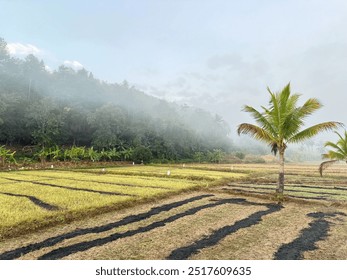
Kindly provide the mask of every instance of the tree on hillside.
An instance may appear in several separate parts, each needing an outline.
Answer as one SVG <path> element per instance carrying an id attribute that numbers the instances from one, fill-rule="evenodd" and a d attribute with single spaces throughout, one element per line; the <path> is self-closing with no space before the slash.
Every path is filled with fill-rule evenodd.
<path id="1" fill-rule="evenodd" d="M 2 38 L 0 36 L 0 63 L 2 63 L 6 60 L 9 60 L 10 56 L 8 51 L 7 49 L 7 45 L 6 41 Z"/>
<path id="2" fill-rule="evenodd" d="M 54 104 L 52 100 L 48 99 L 42 99 L 30 105 L 26 117 L 28 120 L 28 127 L 30 128 L 31 134 L 36 144 L 37 144 L 43 148 L 52 146 L 56 144 L 56 139 L 61 133 L 61 127 L 63 126 L 64 118 L 64 111 L 56 104 Z"/>
<path id="3" fill-rule="evenodd" d="M 338 135 L 339 139 L 336 143 L 330 142 L 331 141 L 326 142 L 324 146 L 332 148 L 332 150 L 330 150 L 326 153 L 322 155 L 323 159 L 330 159 L 326 161 L 325 161 L 320 164 L 319 170 L 321 177 L 323 174 L 323 170 L 327 168 L 329 166 L 339 161 L 346 161 L 347 164 L 347 131 L 344 131 L 344 136 L 335 131 L 336 134 Z"/>
<path id="4" fill-rule="evenodd" d="M 269 108 L 262 107 L 263 112 L 259 112 L 254 108 L 250 106 L 244 106 L 243 111 L 250 113 L 258 125 L 243 123 L 238 126 L 238 134 L 248 134 L 258 140 L 266 143 L 271 147 L 271 151 L 275 154 L 279 153 L 279 170 L 278 185 L 276 192 L 280 199 L 283 195 L 284 187 L 284 155 L 288 144 L 293 143 L 297 143 L 308 139 L 323 131 L 326 131 L 334 129 L 343 124 L 332 121 L 320 123 L 307 128 L 303 129 L 304 122 L 307 117 L 323 106 L 316 98 L 310 98 L 301 106 L 297 106 L 300 94 L 291 94 L 290 82 L 280 92 L 274 93 L 267 88 L 270 95 Z"/>

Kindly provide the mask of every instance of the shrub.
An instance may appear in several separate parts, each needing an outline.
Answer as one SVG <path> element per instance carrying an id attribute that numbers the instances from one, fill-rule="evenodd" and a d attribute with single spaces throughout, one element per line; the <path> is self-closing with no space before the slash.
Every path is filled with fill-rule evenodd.
<path id="1" fill-rule="evenodd" d="M 242 160 L 245 158 L 245 154 L 241 152 L 236 152 L 235 155 L 236 157 Z"/>
<path id="2" fill-rule="evenodd" d="M 147 163 L 151 162 L 152 158 L 152 154 L 151 150 L 147 147 L 143 146 L 137 146 L 133 151 L 132 155 L 132 159 L 137 163 Z"/>

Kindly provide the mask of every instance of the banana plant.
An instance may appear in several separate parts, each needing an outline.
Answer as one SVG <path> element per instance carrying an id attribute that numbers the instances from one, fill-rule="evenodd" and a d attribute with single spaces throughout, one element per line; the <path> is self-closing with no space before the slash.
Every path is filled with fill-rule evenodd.
<path id="1" fill-rule="evenodd" d="M 111 159 L 111 154 L 110 156 L 109 152 L 104 149 L 102 149 L 100 153 L 101 158 L 102 160 L 107 161 Z"/>
<path id="2" fill-rule="evenodd" d="M 13 152 L 5 147 L 6 146 L 0 146 L 0 161 L 2 166 L 4 166 L 6 162 L 15 163 L 15 164 L 17 163 L 14 157 L 14 156 L 16 152 L 17 151 L 13 151 Z"/>
<path id="3" fill-rule="evenodd" d="M 62 150 L 58 147 L 60 146 L 55 145 L 54 147 L 50 147 L 49 150 L 49 157 L 53 160 L 55 160 L 53 161 L 60 159 L 62 155 Z"/>
<path id="4" fill-rule="evenodd" d="M 47 158 L 50 154 L 50 150 L 47 148 L 43 147 L 33 155 L 36 157 L 40 160 L 41 164 L 45 163 Z"/>
<path id="5" fill-rule="evenodd" d="M 64 160 L 68 160 L 68 159 L 75 162 L 80 160 L 84 158 L 85 156 L 86 151 L 85 147 L 81 147 L 73 146 L 69 149 L 65 149 L 64 154 Z"/>
<path id="6" fill-rule="evenodd" d="M 129 148 L 120 152 L 120 156 L 123 160 L 127 161 L 128 160 L 132 157 L 133 153 L 133 149 L 131 148 Z"/>
<path id="7" fill-rule="evenodd" d="M 93 146 L 91 147 L 87 149 L 86 148 L 85 154 L 85 158 L 86 158 L 92 161 L 92 162 L 99 161 L 100 161 L 101 155 L 98 151 L 94 150 Z"/>
<path id="8" fill-rule="evenodd" d="M 108 151 L 109 160 L 110 159 L 111 161 L 115 161 L 120 159 L 121 153 L 116 150 L 118 149 L 114 148 Z"/>

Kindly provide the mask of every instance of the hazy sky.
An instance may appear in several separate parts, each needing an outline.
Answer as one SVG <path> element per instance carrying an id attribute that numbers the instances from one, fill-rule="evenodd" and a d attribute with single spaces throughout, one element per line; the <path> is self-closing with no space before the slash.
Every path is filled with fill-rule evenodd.
<path id="1" fill-rule="evenodd" d="M 312 117 L 311 121 L 337 120 L 347 123 L 346 111 L 347 79 L 347 0 L 315 1 L 295 0 L 291 1 L 271 0 L 224 0 L 197 1 L 167 0 L 148 1 L 144 0 L 101 1 L 36 1 L 0 0 L 0 36 L 8 42 L 10 51 L 13 55 L 22 56 L 32 53 L 44 60 L 48 67 L 55 70 L 61 63 L 76 68 L 84 67 L 93 73 L 95 77 L 112 82 L 122 82 L 125 78 L 131 84 L 147 93 L 163 98 L 201 107 L 222 115 L 234 131 L 239 123 L 251 120 L 246 113 L 240 111 L 241 106 L 245 104 L 256 106 L 266 105 L 268 101 L 267 85 L 275 91 L 281 89 L 290 81 L 294 92 L 303 93 L 302 102 L 311 97 L 318 97 L 325 106 Z"/>

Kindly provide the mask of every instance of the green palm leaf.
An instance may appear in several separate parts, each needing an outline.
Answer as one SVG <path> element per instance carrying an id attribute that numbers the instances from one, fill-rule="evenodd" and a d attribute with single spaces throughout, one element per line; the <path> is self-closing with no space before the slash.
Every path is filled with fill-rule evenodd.
<path id="1" fill-rule="evenodd" d="M 242 134 L 248 134 L 252 136 L 254 138 L 268 144 L 271 144 L 276 141 L 275 140 L 268 131 L 255 125 L 250 124 L 246 123 L 242 123 L 244 124 L 240 124 L 237 131 L 239 135 Z"/>
<path id="2" fill-rule="evenodd" d="M 320 175 L 322 176 L 324 170 L 332 164 L 338 161 L 346 161 L 347 163 L 347 131 L 344 132 L 344 137 L 336 131 L 334 132 L 339 136 L 339 140 L 335 143 L 334 143 L 330 141 L 326 142 L 324 146 L 332 148 L 332 150 L 330 150 L 326 153 L 321 155 L 323 159 L 331 159 L 328 161 L 322 162 L 319 168 Z"/>
<path id="3" fill-rule="evenodd" d="M 336 122 L 325 122 L 310 127 L 301 131 L 289 139 L 288 140 L 289 143 L 297 143 L 306 140 L 315 136 L 321 132 L 332 130 L 338 128 L 338 127 L 343 125 L 342 123 Z"/>

